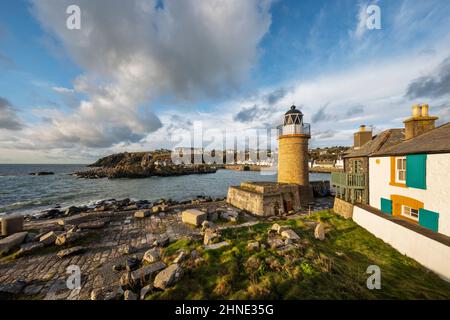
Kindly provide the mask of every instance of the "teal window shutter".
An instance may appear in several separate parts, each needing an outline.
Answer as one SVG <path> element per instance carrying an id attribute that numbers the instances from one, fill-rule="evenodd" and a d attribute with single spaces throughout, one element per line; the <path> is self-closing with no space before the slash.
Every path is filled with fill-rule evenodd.
<path id="1" fill-rule="evenodd" d="M 409 187 L 421 189 L 426 189 L 426 164 L 427 154 L 418 154 L 414 155 L 406 155 L 406 185 Z"/>
<path id="2" fill-rule="evenodd" d="M 392 215 L 392 201 L 388 199 L 382 198 L 381 199 L 381 211 L 387 214 Z"/>
<path id="3" fill-rule="evenodd" d="M 436 232 L 438 232 L 439 213 L 427 210 L 421 208 L 420 210 L 419 208 L 419 224 L 424 227 Z"/>

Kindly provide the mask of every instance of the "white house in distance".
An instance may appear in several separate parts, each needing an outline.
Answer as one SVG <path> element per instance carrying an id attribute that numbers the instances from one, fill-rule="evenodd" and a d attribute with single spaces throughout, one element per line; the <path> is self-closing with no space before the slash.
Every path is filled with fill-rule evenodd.
<path id="1" fill-rule="evenodd" d="M 368 164 L 369 201 L 365 203 L 358 203 L 352 204 L 336 197 L 334 211 L 347 217 L 351 217 L 354 221 L 404 254 L 414 259 L 450 282 L 450 143 L 450 122 L 435 128 L 435 121 L 437 117 L 428 116 L 428 105 L 415 106 L 413 108 L 413 116 L 405 120 L 404 141 L 370 154 Z"/>

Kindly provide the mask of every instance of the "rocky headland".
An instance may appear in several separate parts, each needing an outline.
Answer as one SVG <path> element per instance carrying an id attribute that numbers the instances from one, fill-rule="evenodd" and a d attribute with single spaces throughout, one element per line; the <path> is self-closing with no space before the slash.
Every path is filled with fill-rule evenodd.
<path id="1" fill-rule="evenodd" d="M 93 168 L 88 170 L 74 173 L 77 177 L 84 178 L 94 179 L 101 178 L 145 178 L 153 176 L 173 176 L 193 174 L 216 173 L 216 167 L 204 164 L 192 165 L 175 164 L 172 160 L 170 150 L 159 150 L 155 151 L 147 152 L 120 153 L 107 156 L 98 160 L 87 167 Z"/>

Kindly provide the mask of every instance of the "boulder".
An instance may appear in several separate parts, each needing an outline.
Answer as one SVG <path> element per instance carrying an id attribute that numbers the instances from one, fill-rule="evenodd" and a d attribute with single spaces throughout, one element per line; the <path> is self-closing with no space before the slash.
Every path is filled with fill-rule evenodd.
<path id="1" fill-rule="evenodd" d="M 177 264 L 183 261 L 186 257 L 186 253 L 184 251 L 180 251 L 178 255 L 174 260 L 173 263 Z"/>
<path id="2" fill-rule="evenodd" d="M 230 245 L 231 244 L 226 241 L 223 241 L 221 242 L 208 245 L 204 245 L 204 249 L 207 250 L 214 250 L 219 249 L 226 246 Z"/>
<path id="3" fill-rule="evenodd" d="M 143 300 L 144 300 L 147 294 L 153 290 L 153 286 L 154 285 L 150 284 L 145 286 L 141 289 L 140 294 L 140 299 Z"/>
<path id="4" fill-rule="evenodd" d="M 300 237 L 291 229 L 285 229 L 285 230 L 281 232 L 281 236 L 286 239 L 291 239 L 289 240 L 295 241 L 300 240 Z"/>
<path id="5" fill-rule="evenodd" d="M 314 233 L 314 237 L 319 240 L 323 241 L 325 238 L 325 232 L 324 227 L 322 223 L 319 223 L 315 228 Z"/>
<path id="6" fill-rule="evenodd" d="M 158 261 L 147 266 L 145 266 L 139 269 L 132 272 L 131 271 L 130 278 L 131 282 L 134 284 L 138 283 L 140 280 L 140 283 L 144 283 L 148 282 L 155 273 L 165 268 L 166 264 L 162 261 Z"/>
<path id="7" fill-rule="evenodd" d="M 71 206 L 65 210 L 64 214 L 67 215 L 71 215 L 76 214 L 81 212 L 83 210 L 80 208 L 75 206 Z"/>
<path id="8" fill-rule="evenodd" d="M 123 289 L 119 286 L 106 286 L 108 287 L 97 288 L 91 291 L 91 295 L 90 296 L 91 300 L 117 300 L 121 298 L 124 294 L 124 293 Z"/>
<path id="9" fill-rule="evenodd" d="M 40 237 L 39 242 L 44 244 L 45 245 L 49 245 L 55 243 L 55 242 L 57 238 L 57 234 L 53 231 L 51 231 L 47 233 Z"/>
<path id="10" fill-rule="evenodd" d="M 1 240 L 0 241 L 0 252 L 8 252 L 12 249 L 19 246 L 19 245 L 23 243 L 23 242 L 27 236 L 28 232 L 20 232 L 11 235 Z"/>
<path id="11" fill-rule="evenodd" d="M 21 293 L 24 288 L 27 284 L 27 282 L 23 280 L 17 280 L 12 283 L 4 284 L 0 285 L 0 297 L 3 295 L 17 295 Z"/>
<path id="12" fill-rule="evenodd" d="M 221 236 L 214 230 L 209 228 L 205 230 L 204 235 L 204 242 L 203 240 L 204 245 L 208 245 L 212 244 L 214 239 L 217 239 Z"/>
<path id="13" fill-rule="evenodd" d="M 137 210 L 139 209 L 137 205 L 136 204 L 132 204 L 127 206 L 124 208 L 124 211 L 130 211 Z"/>
<path id="14" fill-rule="evenodd" d="M 150 216 L 151 212 L 150 210 L 144 209 L 146 210 L 141 210 L 137 211 L 134 213 L 134 217 L 139 218 L 144 218 Z"/>
<path id="15" fill-rule="evenodd" d="M 126 290 L 124 293 L 124 300 L 137 300 L 138 298 L 138 297 L 135 293 L 130 290 Z"/>
<path id="16" fill-rule="evenodd" d="M 160 207 L 157 205 L 155 206 L 153 206 L 151 210 L 152 210 L 153 213 L 158 213 L 160 211 Z"/>
<path id="17" fill-rule="evenodd" d="M 276 249 L 280 247 L 284 246 L 284 241 L 281 239 L 277 238 L 267 239 L 268 244 L 272 249 Z"/>
<path id="18" fill-rule="evenodd" d="M 120 285 L 123 287 L 129 287 L 127 286 L 131 285 L 131 272 L 126 272 L 122 274 L 119 280 Z"/>
<path id="19" fill-rule="evenodd" d="M 204 220 L 206 221 L 203 221 L 201 225 L 202 227 L 202 229 L 203 231 L 207 229 L 212 227 L 213 225 L 210 221 Z"/>
<path id="20" fill-rule="evenodd" d="M 72 243 L 78 240 L 82 237 L 83 234 L 79 232 L 68 232 L 58 235 L 55 241 L 55 244 L 60 246 Z"/>
<path id="21" fill-rule="evenodd" d="M 44 247 L 44 244 L 42 243 L 36 242 L 32 242 L 30 243 L 22 244 L 18 252 L 18 255 L 23 255 L 27 254 L 32 253 L 35 251 Z"/>
<path id="22" fill-rule="evenodd" d="M 166 236 L 164 237 L 163 237 L 159 239 L 155 240 L 153 244 L 154 246 L 163 247 L 167 246 L 170 242 L 170 238 Z"/>
<path id="23" fill-rule="evenodd" d="M 127 271 L 132 271 L 136 269 L 138 267 L 139 263 L 139 258 L 138 260 L 136 256 L 132 256 L 134 257 L 129 257 L 126 261 L 125 266 Z"/>
<path id="24" fill-rule="evenodd" d="M 158 248 L 153 248 L 147 251 L 146 251 L 143 257 L 143 261 L 148 263 L 152 263 L 156 262 L 160 260 L 160 252 Z"/>
<path id="25" fill-rule="evenodd" d="M 272 225 L 269 231 L 273 231 L 278 233 L 279 228 L 280 230 L 280 225 L 276 223 Z"/>
<path id="26" fill-rule="evenodd" d="M 0 222 L 1 228 L 1 235 L 4 236 L 8 236 L 23 231 L 23 227 L 24 217 L 21 215 L 16 215 L 14 216 L 8 216 L 0 219 L 1 223 Z"/>
<path id="27" fill-rule="evenodd" d="M 251 251 L 255 251 L 259 250 L 260 246 L 260 243 L 257 241 L 253 241 L 255 242 L 251 242 L 247 244 L 247 249 Z"/>
<path id="28" fill-rule="evenodd" d="M 61 250 L 57 253 L 57 257 L 62 258 L 76 254 L 81 253 L 85 248 L 81 246 L 78 246 L 67 249 Z"/>
<path id="29" fill-rule="evenodd" d="M 193 225 L 198 227 L 199 226 L 207 219 L 207 213 L 201 211 L 196 209 L 189 209 L 182 212 L 182 222 L 184 223 Z"/>
<path id="30" fill-rule="evenodd" d="M 163 289 L 163 290 L 177 282 L 182 276 L 183 274 L 183 269 L 177 264 L 172 264 L 157 274 L 154 281 L 154 287 L 156 288 Z"/>

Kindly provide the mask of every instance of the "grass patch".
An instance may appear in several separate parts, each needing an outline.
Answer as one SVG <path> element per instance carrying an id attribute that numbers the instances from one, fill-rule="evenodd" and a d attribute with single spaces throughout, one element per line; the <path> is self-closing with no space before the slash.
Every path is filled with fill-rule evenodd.
<path id="1" fill-rule="evenodd" d="M 291 220 L 276 221 L 281 225 L 290 226 L 301 238 L 301 245 L 288 251 L 279 252 L 268 247 L 255 252 L 247 249 L 248 242 L 256 240 L 263 244 L 267 242 L 267 231 L 273 223 L 261 223 L 250 227 L 222 230 L 222 239 L 232 244 L 219 250 L 201 251 L 203 262 L 189 265 L 182 280 L 173 287 L 163 291 L 154 292 L 148 299 L 450 299 L 450 284 L 446 282 L 411 259 L 403 255 L 350 220 L 346 220 L 327 211 L 322 212 Z M 366 272 L 368 265 L 378 265 L 381 270 L 381 290 L 369 290 L 365 285 L 369 276 Z M 181 240 L 167 247 L 165 254 L 174 254 L 181 249 L 189 251 L 201 245 L 201 241 Z M 327 231 L 325 242 L 314 239 L 313 221 L 324 223 Z"/>

